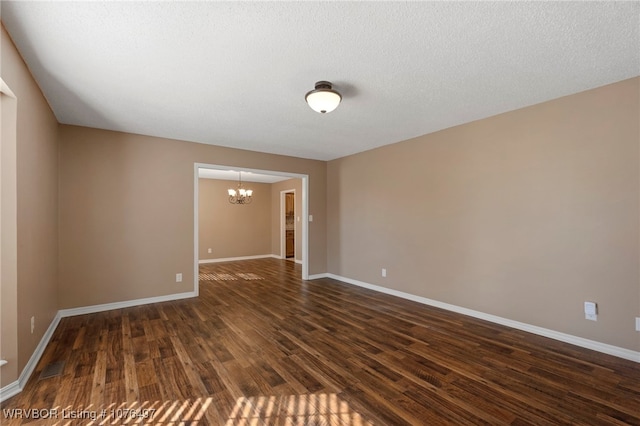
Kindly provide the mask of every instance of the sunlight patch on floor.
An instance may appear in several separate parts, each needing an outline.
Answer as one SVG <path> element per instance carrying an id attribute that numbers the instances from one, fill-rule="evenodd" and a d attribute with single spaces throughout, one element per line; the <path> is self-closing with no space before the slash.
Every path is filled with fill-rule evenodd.
<path id="1" fill-rule="evenodd" d="M 199 281 L 234 281 L 239 279 L 248 280 L 262 280 L 265 278 L 255 273 L 238 273 L 234 274 L 222 273 L 199 273 Z"/>
<path id="2" fill-rule="evenodd" d="M 199 276 L 199 280 L 202 281 L 220 281 L 237 280 L 238 278 L 233 275 L 233 274 L 221 273 L 200 273 Z"/>
<path id="3" fill-rule="evenodd" d="M 63 426 L 80 424 L 87 425 L 164 425 L 169 426 L 219 424 L 220 407 L 212 407 L 213 397 L 191 399 L 184 400 L 124 403 L 115 403 L 97 408 L 92 405 L 79 409 L 69 406 L 40 411 L 36 418 L 26 413 L 16 413 L 20 419 L 25 420 L 24 414 L 30 420 L 44 420 L 46 424 Z M 240 397 L 226 419 L 225 426 L 264 424 L 302 425 L 307 426 L 372 426 L 371 422 L 367 421 L 334 393 L 270 396 Z M 208 412 L 211 407 L 217 409 Z"/>
<path id="4" fill-rule="evenodd" d="M 338 425 L 361 426 L 372 425 L 372 423 L 362 418 L 360 414 L 350 408 L 348 403 L 342 400 L 335 393 L 327 394 L 311 394 L 280 396 L 241 397 L 236 401 L 236 405 L 227 421 L 226 426 L 232 426 L 242 424 L 260 424 L 264 422 L 268 424 L 283 424 L 313 426 Z"/>
<path id="5" fill-rule="evenodd" d="M 116 404 L 115 403 L 97 408 L 92 405 L 80 408 L 69 406 L 43 410 L 19 410 L 5 415 L 5 420 L 26 420 L 30 423 L 34 421 L 38 424 L 43 424 L 58 426 L 83 425 L 185 425 L 211 424 L 204 416 L 212 402 L 213 397 L 192 400 L 174 401 L 137 402 Z M 38 423 L 39 420 L 45 423 Z"/>

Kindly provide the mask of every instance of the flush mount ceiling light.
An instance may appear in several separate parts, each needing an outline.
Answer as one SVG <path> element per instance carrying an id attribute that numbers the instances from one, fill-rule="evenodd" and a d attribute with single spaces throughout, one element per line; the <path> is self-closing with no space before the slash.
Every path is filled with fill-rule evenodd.
<path id="1" fill-rule="evenodd" d="M 340 93 L 332 89 L 332 84 L 327 81 L 319 81 L 315 83 L 315 89 L 307 93 L 305 97 L 306 101 L 313 110 L 320 113 L 325 113 L 333 111 L 340 103 L 342 99 Z"/>

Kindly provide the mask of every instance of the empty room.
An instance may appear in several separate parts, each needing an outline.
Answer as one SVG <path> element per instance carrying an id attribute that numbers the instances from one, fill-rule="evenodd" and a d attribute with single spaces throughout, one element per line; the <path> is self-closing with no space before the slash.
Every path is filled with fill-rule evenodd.
<path id="1" fill-rule="evenodd" d="M 0 423 L 10 425 L 478 425 L 640 425 L 640 2 L 201 2 L 156 1 L 32 2 L 0 1 L 1 36 L 0 263 Z"/>

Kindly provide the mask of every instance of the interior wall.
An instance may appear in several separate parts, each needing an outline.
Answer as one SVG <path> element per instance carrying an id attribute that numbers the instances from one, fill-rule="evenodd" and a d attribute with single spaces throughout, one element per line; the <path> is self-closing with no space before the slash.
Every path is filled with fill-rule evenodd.
<path id="1" fill-rule="evenodd" d="M 328 272 L 338 275 L 636 351 L 640 349 L 640 336 L 634 329 L 634 318 L 640 314 L 639 237 L 639 116 L 639 78 L 621 82 L 328 162 Z M 584 320 L 583 301 L 598 302 L 598 322 Z M 381 277 L 381 268 L 387 268 L 387 278 Z"/>
<path id="2" fill-rule="evenodd" d="M 17 303 L 17 210 L 16 132 L 17 103 L 14 95 L 1 79 L 2 89 L 0 96 L 1 131 L 0 162 L 0 299 L 0 359 L 7 361 L 0 373 L 0 388 L 15 381 L 19 374 L 18 366 Z"/>
<path id="3" fill-rule="evenodd" d="M 295 178 L 271 184 L 271 197 L 272 201 L 271 224 L 271 253 L 281 257 L 281 248 L 281 206 L 280 201 L 281 191 L 295 190 L 295 214 L 296 218 L 295 227 L 295 261 L 302 261 L 302 180 Z"/>
<path id="4" fill-rule="evenodd" d="M 57 283 L 58 233 L 58 152 L 57 135 L 58 123 L 46 100 L 3 26 L 1 32 L 1 77 L 15 95 L 17 102 L 16 129 L 16 212 L 17 260 L 16 319 L 8 326 L 16 328 L 18 349 L 18 371 L 22 371 L 58 310 Z M 2 385 L 17 379 L 13 374 L 5 376 L 5 367 L 2 369 Z M 31 317 L 35 317 L 35 328 L 31 333 Z"/>
<path id="5" fill-rule="evenodd" d="M 227 189 L 237 187 L 237 181 L 218 180 L 201 178 L 199 182 L 199 256 L 200 260 L 271 254 L 271 185 L 263 183 L 243 182 L 244 187 L 253 190 L 252 203 L 244 205 L 234 205 L 229 203 Z M 209 249 L 213 250 L 211 254 L 207 253 Z"/>
<path id="6" fill-rule="evenodd" d="M 326 273 L 326 162 L 235 149 L 196 143 L 74 126 L 60 125 L 60 308 L 70 308 L 192 291 L 194 284 L 194 163 L 201 163 L 259 170 L 280 171 L 310 175 L 309 208 L 315 219 L 309 227 L 309 274 Z M 175 273 L 183 273 L 183 282 L 175 283 Z"/>

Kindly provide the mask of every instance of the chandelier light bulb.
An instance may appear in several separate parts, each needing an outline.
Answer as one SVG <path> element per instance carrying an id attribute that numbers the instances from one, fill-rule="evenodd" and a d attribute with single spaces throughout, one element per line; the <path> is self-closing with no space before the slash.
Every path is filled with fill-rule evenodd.
<path id="1" fill-rule="evenodd" d="M 239 179 L 237 189 L 228 189 L 229 203 L 234 204 L 250 204 L 252 201 L 252 195 L 253 191 L 250 189 L 245 189 L 242 184 L 241 177 L 241 172 L 239 172 Z"/>

